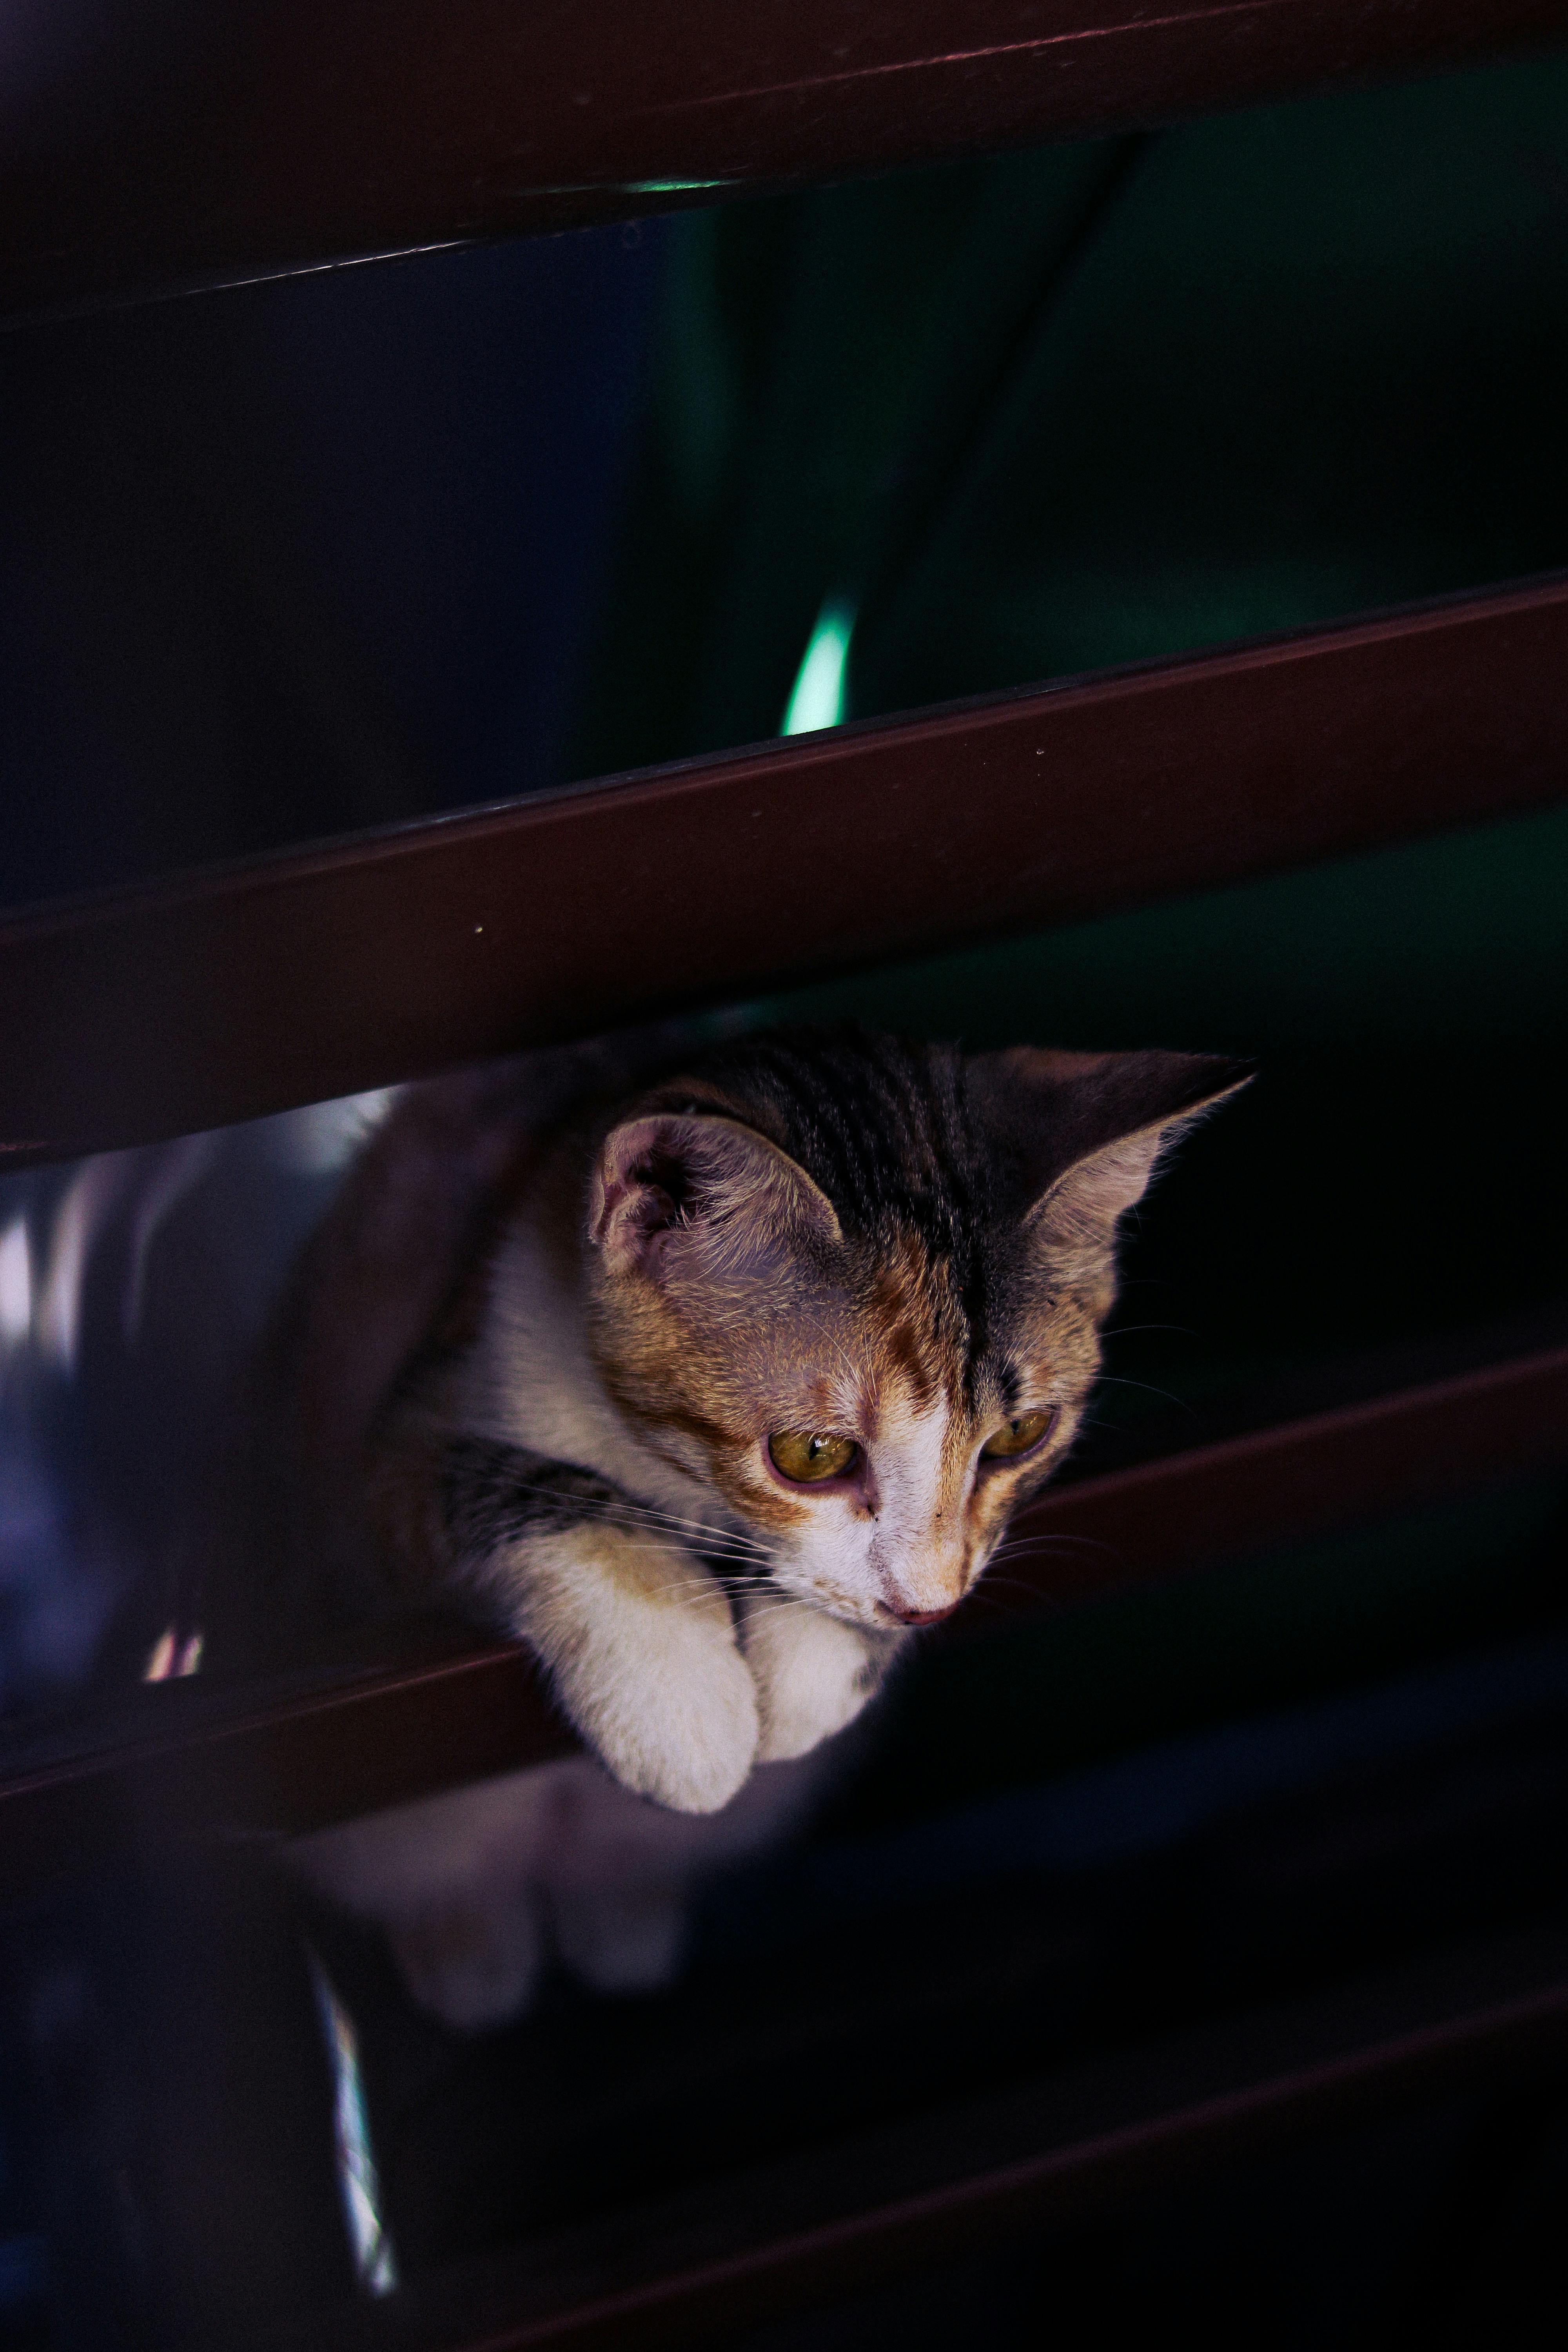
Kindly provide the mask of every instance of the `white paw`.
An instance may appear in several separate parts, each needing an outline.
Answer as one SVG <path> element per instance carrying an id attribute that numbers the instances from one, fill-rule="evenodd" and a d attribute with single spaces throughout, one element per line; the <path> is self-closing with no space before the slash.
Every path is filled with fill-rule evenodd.
<path id="1" fill-rule="evenodd" d="M 679 1890 L 664 1885 L 632 1885 L 620 1888 L 552 1889 L 552 1908 L 556 1948 L 563 1965 L 591 1989 L 609 1995 L 652 1991 L 670 1984 L 678 1973 L 685 1937 L 686 1908 Z"/>
<path id="2" fill-rule="evenodd" d="M 900 1638 L 862 1632 L 802 1602 L 767 1588 L 748 1599 L 743 1622 L 742 1644 L 756 1690 L 761 1725 L 758 1761 L 780 1761 L 802 1756 L 853 1721 L 879 1687 Z"/>
<path id="3" fill-rule="evenodd" d="M 713 1631 L 689 1623 L 670 1631 L 645 1655 L 611 1675 L 601 1665 L 590 1673 L 591 1688 L 579 1694 L 565 1688 L 566 1701 L 611 1772 L 627 1788 L 677 1811 L 702 1814 L 716 1811 L 728 1803 L 746 1780 L 758 1754 L 759 1716 L 753 1682 L 728 1629 L 722 1639 Z"/>
<path id="4" fill-rule="evenodd" d="M 403 1978 L 414 2000 L 449 2026 L 467 2032 L 503 2024 L 529 2006 L 544 1964 L 544 1945 L 537 1901 L 527 1889 L 451 1897 L 390 1924 L 389 1938 Z"/>
<path id="5" fill-rule="evenodd" d="M 628 1541 L 598 1529 L 589 1538 L 574 1535 L 557 1547 L 547 1575 L 538 1577 L 520 1612 L 522 1629 L 550 1662 L 565 1710 L 622 1785 L 679 1812 L 709 1813 L 721 1809 L 745 1782 L 756 1758 L 759 1723 L 754 1685 L 738 1645 L 729 1601 L 711 1576 L 682 1550 L 646 1539 Z"/>

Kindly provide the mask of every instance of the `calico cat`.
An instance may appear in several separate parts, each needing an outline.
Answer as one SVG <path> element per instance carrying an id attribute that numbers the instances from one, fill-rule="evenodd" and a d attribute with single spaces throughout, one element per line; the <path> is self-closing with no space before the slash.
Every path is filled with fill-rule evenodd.
<path id="1" fill-rule="evenodd" d="M 302 1840 L 297 1858 L 316 1885 L 386 1926 L 416 1996 L 454 2024 L 487 2024 L 526 2000 L 549 1949 L 602 1985 L 655 1981 L 674 1963 L 684 1884 L 712 1862 L 766 1841 L 807 1801 L 820 1748 L 863 1709 L 915 1631 L 947 1617 L 979 1579 L 1013 1512 L 1059 1465 L 1081 1423 L 1115 1287 L 1116 1230 L 1173 1137 L 1246 1079 L 1223 1058 L 1168 1054 L 993 1053 L 841 1030 L 752 1035 L 619 1087 L 605 1073 L 475 1081 L 410 1090 L 369 1146 L 304 1263 L 268 1344 L 267 1455 L 275 1506 L 262 1542 L 271 1592 L 290 1553 L 342 1608 L 458 1606 L 531 1645 L 589 1753 Z"/>

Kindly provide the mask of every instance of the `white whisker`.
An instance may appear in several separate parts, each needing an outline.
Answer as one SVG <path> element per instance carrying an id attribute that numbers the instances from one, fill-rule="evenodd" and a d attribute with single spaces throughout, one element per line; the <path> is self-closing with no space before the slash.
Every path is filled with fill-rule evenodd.
<path id="1" fill-rule="evenodd" d="M 734 1529 L 619 1496 L 562 1496 L 559 1487 L 545 1480 L 517 1480 L 515 1491 L 560 1499 L 578 1517 L 693 1539 L 694 1548 L 720 1555 L 764 1564 L 773 1559 L 773 1551 L 761 1541 Z"/>

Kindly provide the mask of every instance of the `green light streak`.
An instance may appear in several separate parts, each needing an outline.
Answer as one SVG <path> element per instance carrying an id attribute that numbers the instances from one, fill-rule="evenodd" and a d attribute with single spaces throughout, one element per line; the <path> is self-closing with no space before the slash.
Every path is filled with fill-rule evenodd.
<path id="1" fill-rule="evenodd" d="M 781 733 L 787 736 L 836 726 L 843 719 L 847 664 L 855 619 L 853 609 L 840 600 L 829 599 L 820 612 L 798 670 L 781 724 Z"/>
<path id="2" fill-rule="evenodd" d="M 624 184 L 626 193 L 636 194 L 660 194 L 668 193 L 704 192 L 724 187 L 727 184 L 723 179 L 653 179 Z"/>

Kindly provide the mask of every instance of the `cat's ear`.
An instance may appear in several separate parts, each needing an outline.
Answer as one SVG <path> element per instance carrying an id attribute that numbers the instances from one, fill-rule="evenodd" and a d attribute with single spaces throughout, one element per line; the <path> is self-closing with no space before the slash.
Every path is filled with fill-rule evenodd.
<path id="1" fill-rule="evenodd" d="M 783 1249 L 840 1240 L 838 1219 L 827 1197 L 795 1161 L 755 1130 L 725 1117 L 681 1112 L 654 1114 L 626 1121 L 610 1130 L 601 1148 L 590 1183 L 587 1236 L 611 1271 L 664 1275 L 678 1261 L 697 1261 L 709 1275 L 721 1277 L 762 1270 Z"/>
<path id="2" fill-rule="evenodd" d="M 1194 1121 L 1249 1083 L 1250 1066 L 1224 1056 L 1154 1052 L 1094 1055 L 1019 1048 L 972 1058 L 967 1066 L 970 1100 L 994 1142 L 1005 1202 L 1029 1230 L 1058 1246 L 1109 1244 L 1119 1218 L 1141 1198 L 1162 1155 Z"/>

